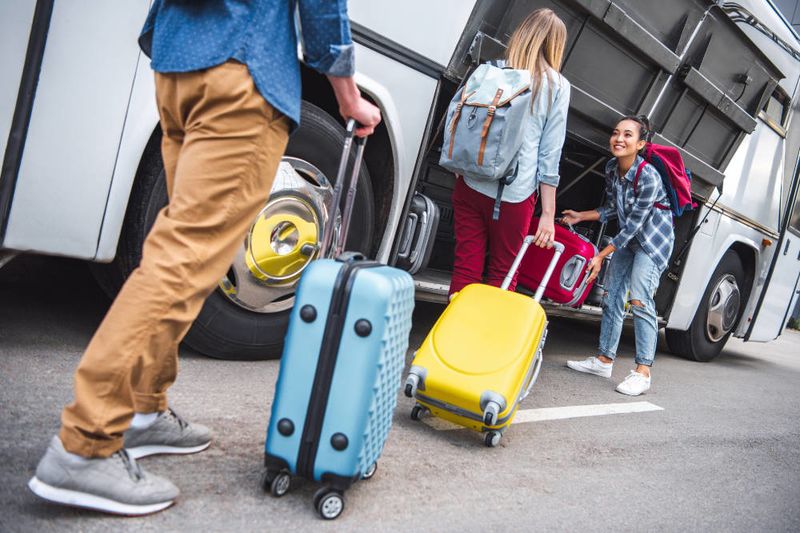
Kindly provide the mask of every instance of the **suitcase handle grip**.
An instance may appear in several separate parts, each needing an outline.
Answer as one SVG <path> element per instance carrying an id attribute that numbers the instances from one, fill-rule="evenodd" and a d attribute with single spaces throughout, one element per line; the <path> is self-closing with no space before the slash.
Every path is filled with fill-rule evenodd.
<path id="1" fill-rule="evenodd" d="M 546 286 L 553 272 L 560 257 L 564 251 L 564 245 L 554 240 L 553 245 L 554 254 L 537 290 L 533 298 L 538 302 L 540 301 Z M 528 248 L 534 239 L 534 236 L 529 235 L 524 238 L 522 246 L 513 263 L 500 288 L 506 291 L 510 285 L 514 275 L 518 269 L 521 262 Z"/>
<path id="2" fill-rule="evenodd" d="M 406 259 L 410 256 L 413 239 L 416 229 L 419 217 L 416 213 L 409 213 L 406 223 L 404 227 L 400 247 L 397 255 L 400 258 Z"/>
<path id="3" fill-rule="evenodd" d="M 355 119 L 347 120 L 345 140 L 334 187 L 333 198 L 329 207 L 329 217 L 324 229 L 322 242 L 319 257 L 334 257 L 340 254 L 344 249 L 349 228 L 361 165 L 367 138 L 355 136 L 355 130 L 358 125 Z M 355 160 L 347 186 L 347 191 L 340 226 L 339 233 L 334 243 L 334 227 L 345 184 L 345 176 L 347 168 L 348 159 L 351 152 L 354 139 L 356 147 Z"/>

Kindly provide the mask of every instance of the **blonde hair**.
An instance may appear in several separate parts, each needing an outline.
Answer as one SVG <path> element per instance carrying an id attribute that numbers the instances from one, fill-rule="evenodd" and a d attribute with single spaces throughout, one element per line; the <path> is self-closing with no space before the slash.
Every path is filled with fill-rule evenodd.
<path id="1" fill-rule="evenodd" d="M 548 67 L 555 71 L 560 72 L 567 36 L 566 26 L 553 10 L 546 8 L 541 8 L 530 13 L 526 18 L 516 29 L 510 39 L 506 54 L 507 65 L 513 68 L 530 70 L 533 81 L 533 97 L 535 98 L 541 86 L 543 76 L 547 76 L 549 84 L 553 82 L 549 75 Z"/>

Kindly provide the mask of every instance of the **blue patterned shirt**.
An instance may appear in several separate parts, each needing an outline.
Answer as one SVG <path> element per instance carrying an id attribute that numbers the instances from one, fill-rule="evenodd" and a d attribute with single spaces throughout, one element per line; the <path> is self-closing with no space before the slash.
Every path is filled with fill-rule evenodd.
<path id="1" fill-rule="evenodd" d="M 258 90 L 268 102 L 291 119 L 296 127 L 300 119 L 301 85 L 295 17 L 296 6 L 302 31 L 304 62 L 310 67 L 324 74 L 336 76 L 351 76 L 354 72 L 354 49 L 351 37 L 346 0 L 154 0 L 140 37 L 141 48 L 152 60 L 152 68 L 158 72 L 186 72 L 206 69 L 233 59 L 247 65 Z"/>
<path id="2" fill-rule="evenodd" d="M 667 266 L 673 248 L 674 236 L 671 211 L 660 209 L 654 206 L 656 202 L 669 206 L 669 201 L 658 173 L 652 165 L 646 163 L 639 177 L 636 193 L 634 191 L 634 181 L 637 170 L 644 159 L 639 155 L 624 177 L 619 177 L 617 159 L 613 158 L 606 164 L 606 202 L 598 210 L 602 223 L 617 218 L 620 230 L 611 243 L 618 249 L 628 245 L 633 238 L 663 271 Z"/>

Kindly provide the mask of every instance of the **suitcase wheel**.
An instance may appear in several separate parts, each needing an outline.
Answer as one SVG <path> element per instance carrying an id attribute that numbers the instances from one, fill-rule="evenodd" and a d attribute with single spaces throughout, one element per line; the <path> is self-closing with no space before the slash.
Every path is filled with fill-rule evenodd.
<path id="1" fill-rule="evenodd" d="M 492 447 L 496 447 L 499 443 L 501 439 L 501 433 L 497 431 L 490 431 L 486 433 L 484 440 L 486 446 L 491 448 Z"/>
<path id="2" fill-rule="evenodd" d="M 377 462 L 373 462 L 368 468 L 367 471 L 363 474 L 362 479 L 365 480 L 371 479 L 374 476 L 377 469 Z"/>
<path id="3" fill-rule="evenodd" d="M 265 475 L 262 484 L 263 488 L 271 493 L 275 497 L 282 497 L 289 491 L 291 483 L 291 476 L 286 472 L 271 473 L 268 471 Z"/>
<path id="4" fill-rule="evenodd" d="M 321 517 L 327 520 L 332 520 L 338 517 L 344 509 L 344 498 L 342 493 L 328 487 L 322 487 L 314 494 L 314 506 Z"/>
<path id="5" fill-rule="evenodd" d="M 421 420 L 424 415 L 428 413 L 428 409 L 420 404 L 417 404 L 412 408 L 410 416 L 412 420 L 417 421 Z"/>
<path id="6" fill-rule="evenodd" d="M 419 376 L 413 373 L 408 375 L 405 385 L 404 392 L 407 397 L 411 398 L 415 396 L 418 388 L 419 382 Z"/>
<path id="7" fill-rule="evenodd" d="M 497 402 L 489 401 L 486 405 L 484 412 L 484 424 L 488 426 L 493 426 L 497 424 L 497 421 L 500 410 L 500 406 Z"/>

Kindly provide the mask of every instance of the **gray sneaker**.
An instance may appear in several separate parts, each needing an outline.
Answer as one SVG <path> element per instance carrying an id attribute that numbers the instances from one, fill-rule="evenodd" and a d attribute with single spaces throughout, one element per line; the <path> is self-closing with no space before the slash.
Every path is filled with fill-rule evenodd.
<path id="1" fill-rule="evenodd" d="M 84 458 L 66 452 L 59 438 L 55 436 L 37 467 L 35 475 L 28 483 L 30 490 L 40 498 L 65 505 L 92 509 L 115 514 L 137 516 L 156 512 L 171 506 L 180 491 L 169 480 L 146 472 L 123 449 L 106 458 Z"/>
<path id="2" fill-rule="evenodd" d="M 191 424 L 175 413 L 171 408 L 159 414 L 155 422 L 144 428 L 139 429 L 131 428 L 125 432 L 125 447 L 131 456 L 138 459 L 146 456 L 158 454 L 190 454 L 205 450 L 210 444 L 212 436 L 210 431 L 207 427 L 197 424 Z"/>

